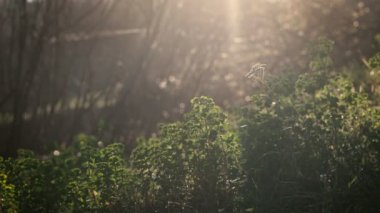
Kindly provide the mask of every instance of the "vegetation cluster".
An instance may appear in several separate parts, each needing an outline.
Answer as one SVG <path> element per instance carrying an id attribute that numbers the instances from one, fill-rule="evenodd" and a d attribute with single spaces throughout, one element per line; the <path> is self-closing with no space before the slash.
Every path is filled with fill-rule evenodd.
<path id="1" fill-rule="evenodd" d="M 51 155 L 41 157 L 28 150 L 19 150 L 17 158 L 0 159 L 0 209 L 4 212 L 378 212 L 380 208 L 378 200 L 380 193 L 380 119 L 379 99 L 380 59 L 379 53 L 368 61 L 368 67 L 360 71 L 367 74 L 355 79 L 352 72 L 348 70 L 333 71 L 330 55 L 333 43 L 325 40 L 311 49 L 310 69 L 302 74 L 292 73 L 276 77 L 270 76 L 253 92 L 250 105 L 238 109 L 233 113 L 227 113 L 217 106 L 212 99 L 203 96 L 192 99 L 191 109 L 181 121 L 161 125 L 158 136 L 139 140 L 131 155 L 125 155 L 122 144 L 102 142 L 93 136 L 80 134 L 73 145 L 63 150 L 55 150 Z"/>

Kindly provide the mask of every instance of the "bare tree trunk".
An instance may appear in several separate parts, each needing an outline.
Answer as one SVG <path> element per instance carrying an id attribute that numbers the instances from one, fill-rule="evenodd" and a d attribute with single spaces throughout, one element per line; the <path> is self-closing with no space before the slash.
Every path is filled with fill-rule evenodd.
<path id="1" fill-rule="evenodd" d="M 13 121 L 10 133 L 10 137 L 9 141 L 12 143 L 7 148 L 6 154 L 11 155 L 16 155 L 16 149 L 19 145 L 21 139 L 23 122 L 23 114 L 25 110 L 26 106 L 26 98 L 24 90 L 24 86 L 22 80 L 23 76 L 25 47 L 26 43 L 27 29 L 26 2 L 26 0 L 19 0 L 16 4 L 16 9 L 15 13 L 18 14 L 14 18 L 17 20 L 15 26 L 11 26 L 16 28 L 15 31 L 17 36 L 16 39 L 17 39 L 15 67 L 14 71 L 15 75 L 14 96 L 12 113 L 13 115 Z"/>

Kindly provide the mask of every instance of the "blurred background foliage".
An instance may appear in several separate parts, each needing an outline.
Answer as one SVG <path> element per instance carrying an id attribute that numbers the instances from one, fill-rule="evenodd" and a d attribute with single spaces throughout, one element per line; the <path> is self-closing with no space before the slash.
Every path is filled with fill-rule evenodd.
<path id="1" fill-rule="evenodd" d="M 17 148 L 27 148 L 43 153 L 58 147 L 63 148 L 71 144 L 75 135 L 82 132 L 98 135 L 102 141 L 121 141 L 129 154 L 134 144 L 135 138 L 142 135 L 149 136 L 157 131 L 157 123 L 164 121 L 173 121 L 189 108 L 188 103 L 191 98 L 198 95 L 208 95 L 224 108 L 250 103 L 252 93 L 260 84 L 244 77 L 252 65 L 258 63 L 266 64 L 266 74 L 277 75 L 291 70 L 297 73 L 309 72 L 309 60 L 314 54 L 308 54 L 311 43 L 323 36 L 336 42 L 330 60 L 335 63 L 327 65 L 335 70 L 348 70 L 356 87 L 368 91 L 379 79 L 369 78 L 376 73 L 362 71 L 364 66 L 379 67 L 375 60 L 367 61 L 380 48 L 373 39 L 380 30 L 380 5 L 378 0 L 316 0 L 312 1 L 294 0 L 210 0 L 206 1 L 192 0 L 146 0 L 142 1 L 126 0 L 54 0 L 0 0 L 0 150 L 2 155 L 15 156 Z M 315 63 L 311 69 L 320 69 Z"/>

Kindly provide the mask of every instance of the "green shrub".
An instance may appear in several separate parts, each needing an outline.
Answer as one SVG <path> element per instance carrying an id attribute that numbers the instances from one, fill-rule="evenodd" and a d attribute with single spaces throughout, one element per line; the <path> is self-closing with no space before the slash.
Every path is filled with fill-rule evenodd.
<path id="1" fill-rule="evenodd" d="M 319 212 L 323 211 L 340 212 L 372 212 L 379 207 L 374 199 L 379 195 L 377 190 L 380 186 L 379 141 L 379 110 L 372 107 L 372 103 L 363 92 L 353 91 L 353 83 L 343 75 L 326 74 L 322 72 L 301 75 L 297 81 L 293 81 L 294 90 L 286 89 L 288 94 L 279 94 L 270 89 L 260 94 L 254 95 L 252 105 L 241 111 L 241 125 L 245 125 L 240 134 L 241 142 L 244 149 L 245 169 L 247 176 L 244 194 L 246 208 L 254 206 L 257 212 Z"/>
<path id="2" fill-rule="evenodd" d="M 139 188 L 141 203 L 141 207 L 144 211 L 173 212 L 230 212 L 237 209 L 237 192 L 239 180 L 239 171 L 240 149 L 235 136 L 229 124 L 226 119 L 226 115 L 214 103 L 211 99 L 204 97 L 192 99 L 192 110 L 185 117 L 184 121 L 161 126 L 160 135 L 156 138 L 140 141 L 131 158 L 132 167 L 138 171 L 137 176 L 141 187 Z"/>
<path id="3" fill-rule="evenodd" d="M 9 160 L 8 169 L 9 175 L 8 177 L 10 182 L 15 185 L 15 196 L 19 204 L 19 208 L 20 212 L 50 212 L 60 208 L 61 202 L 61 196 L 65 190 L 65 176 L 60 174 L 64 172 L 64 169 L 55 164 L 52 159 L 46 160 L 42 160 L 35 156 L 33 152 L 25 150 L 19 150 L 17 159 L 13 160 Z"/>
<path id="4" fill-rule="evenodd" d="M 13 212 L 17 212 L 18 208 L 18 203 L 16 202 L 15 195 L 15 187 L 14 185 L 9 183 L 7 173 L 5 169 L 5 164 L 4 160 L 0 157 L 0 212 L 8 212 L 12 213 Z"/>
<path id="5" fill-rule="evenodd" d="M 79 137 L 79 142 L 75 148 L 70 151 L 75 158 L 70 159 L 70 176 L 68 177 L 67 190 L 68 192 L 64 202 L 68 204 L 69 209 L 82 212 L 105 212 L 124 212 L 130 209 L 132 205 L 131 201 L 132 173 L 127 167 L 124 159 L 123 148 L 122 144 L 115 143 L 102 148 L 102 142 L 98 142 L 95 138 L 90 138 L 83 135 Z M 66 162 L 70 158 L 66 158 Z"/>
<path id="6" fill-rule="evenodd" d="M 17 159 L 7 161 L 5 165 L 8 176 L 0 172 L 1 183 L 5 201 L 2 206 L 7 212 L 13 209 L 17 209 L 21 212 L 104 212 L 118 212 L 131 210 L 133 207 L 130 197 L 132 174 L 127 167 L 124 159 L 123 148 L 122 144 L 112 144 L 105 147 L 93 137 L 80 135 L 77 143 L 73 146 L 61 152 L 57 150 L 53 152 L 53 154 L 42 159 L 38 158 L 33 152 L 25 150 L 20 150 Z"/>

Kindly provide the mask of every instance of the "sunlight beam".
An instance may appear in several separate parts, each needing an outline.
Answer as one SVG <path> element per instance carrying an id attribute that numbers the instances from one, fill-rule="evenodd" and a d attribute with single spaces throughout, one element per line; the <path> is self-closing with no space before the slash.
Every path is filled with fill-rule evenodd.
<path id="1" fill-rule="evenodd" d="M 230 30 L 230 34 L 231 38 L 235 38 L 234 37 L 239 35 L 239 28 L 240 30 L 239 24 L 240 6 L 240 0 L 226 0 L 227 2 L 228 20 L 228 22 Z"/>

